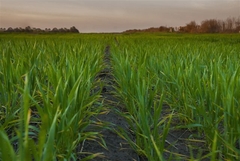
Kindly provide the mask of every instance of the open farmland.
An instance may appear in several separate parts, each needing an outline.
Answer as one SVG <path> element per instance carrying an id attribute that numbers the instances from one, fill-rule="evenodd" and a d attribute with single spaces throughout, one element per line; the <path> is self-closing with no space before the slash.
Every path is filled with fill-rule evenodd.
<path id="1" fill-rule="evenodd" d="M 0 34 L 0 160 L 25 160 L 47 161 L 56 160 L 138 160 L 142 161 L 183 160 L 240 160 L 240 35 L 206 34 L 199 35 L 181 34 L 134 34 L 54 34 L 50 35 Z"/>

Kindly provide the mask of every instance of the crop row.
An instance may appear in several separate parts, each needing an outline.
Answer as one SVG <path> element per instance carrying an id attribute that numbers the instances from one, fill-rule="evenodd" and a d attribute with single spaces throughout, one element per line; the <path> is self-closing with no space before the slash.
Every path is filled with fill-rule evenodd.
<path id="1" fill-rule="evenodd" d="M 40 39 L 41 38 L 33 39 L 18 38 L 14 39 L 4 39 L 0 46 L 0 118 L 0 160 L 39 160 L 75 160 L 80 159 L 84 160 L 81 143 L 88 139 L 94 140 L 99 137 L 97 132 L 88 128 L 96 124 L 89 118 L 98 114 L 103 107 L 99 101 L 100 95 L 100 90 L 96 90 L 102 85 L 96 77 L 98 72 L 103 69 L 102 51 L 105 47 L 100 44 L 91 40 L 73 40 L 48 38 Z M 93 158 L 96 154 L 86 156 L 85 160 Z M 94 42 L 94 47 L 91 46 Z"/>
<path id="2" fill-rule="evenodd" d="M 13 38 L 1 34 L 0 44 L 0 160 L 90 160 L 100 154 L 90 154 L 84 151 L 84 141 L 89 140 L 101 140 L 103 136 L 93 127 L 104 126 L 93 118 L 105 110 L 105 106 L 102 102 L 101 89 L 103 83 L 97 75 L 105 68 L 104 59 L 104 48 L 110 44 L 111 71 L 114 78 L 114 95 L 118 97 L 121 104 L 125 109 L 114 109 L 120 115 L 124 117 L 129 125 L 129 132 L 119 127 L 115 132 L 126 140 L 137 153 L 151 161 L 179 159 L 180 160 L 240 160 L 240 107 L 240 72 L 239 65 L 240 54 L 239 38 L 235 37 L 219 35 L 215 36 L 209 35 L 196 36 L 167 34 L 163 35 L 117 35 L 101 34 L 83 36 L 69 35 L 65 36 L 61 35 L 40 35 L 36 36 L 22 35 L 17 35 Z M 167 139 L 173 130 L 181 130 L 198 131 L 190 138 L 184 138 L 197 142 L 204 142 L 208 152 L 202 154 L 192 155 L 191 152 L 186 156 L 171 151 L 166 144 L 173 148 L 175 143 L 169 143 Z"/>
<path id="3" fill-rule="evenodd" d="M 117 86 L 117 93 L 126 107 L 127 111 L 124 115 L 129 122 L 136 136 L 136 141 L 130 140 L 127 134 L 123 133 L 122 137 L 129 141 L 139 154 L 146 156 L 150 160 L 163 160 L 162 155 L 166 152 L 170 152 L 164 146 L 167 134 L 171 129 L 187 129 L 198 132 L 194 139 L 199 142 L 198 138 L 204 138 L 208 150 L 208 154 L 201 156 L 192 156 L 188 159 L 200 159 L 208 158 L 212 160 L 238 160 L 240 156 L 240 128 L 239 124 L 240 120 L 239 96 L 240 86 L 239 55 L 240 51 L 239 44 L 232 44 L 219 38 L 219 41 L 205 41 L 194 39 L 177 39 L 159 38 L 161 39 L 129 36 L 119 37 L 120 46 L 115 45 L 113 53 L 114 74 L 116 78 Z M 162 104 L 168 105 L 171 109 L 169 113 L 163 117 L 161 116 Z M 177 118 L 178 124 L 174 126 L 170 125 L 172 118 Z M 188 158 L 181 158 L 185 160 Z"/>

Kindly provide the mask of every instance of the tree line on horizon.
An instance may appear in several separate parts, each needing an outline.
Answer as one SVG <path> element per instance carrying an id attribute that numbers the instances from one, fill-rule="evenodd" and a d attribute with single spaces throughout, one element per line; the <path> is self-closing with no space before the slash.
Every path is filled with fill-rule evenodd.
<path id="1" fill-rule="evenodd" d="M 238 18 L 232 17 L 230 17 L 224 20 L 210 19 L 203 20 L 200 24 L 197 24 L 194 20 L 188 23 L 184 26 L 176 27 L 169 27 L 163 26 L 157 27 L 153 27 L 146 29 L 132 29 L 124 31 L 124 33 L 144 32 L 171 32 L 190 33 L 240 33 L 240 15 Z"/>
<path id="2" fill-rule="evenodd" d="M 55 27 L 51 29 L 52 28 L 47 28 L 43 29 L 39 28 L 33 28 L 29 26 L 28 26 L 24 28 L 18 27 L 14 28 L 10 27 L 6 29 L 7 28 L 0 28 L 0 32 L 13 33 L 79 33 L 79 30 L 74 26 L 70 27 L 69 29 L 67 28 L 57 28 Z"/>
<path id="3" fill-rule="evenodd" d="M 151 27 L 147 29 L 132 29 L 124 31 L 122 32 L 125 33 L 146 32 L 169 32 L 190 33 L 240 33 L 240 16 L 238 17 L 228 17 L 228 18 L 224 20 L 210 19 L 203 20 L 200 24 L 197 24 L 195 20 L 191 21 L 184 26 L 174 27 L 161 26 L 159 27 Z M 0 32 L 13 33 L 79 33 L 79 30 L 74 26 L 70 27 L 69 29 L 67 28 L 57 28 L 55 27 L 51 29 L 52 28 L 39 29 L 41 28 L 33 28 L 29 26 L 28 26 L 24 28 L 19 27 L 13 28 L 12 27 L 6 28 L 0 28 Z"/>

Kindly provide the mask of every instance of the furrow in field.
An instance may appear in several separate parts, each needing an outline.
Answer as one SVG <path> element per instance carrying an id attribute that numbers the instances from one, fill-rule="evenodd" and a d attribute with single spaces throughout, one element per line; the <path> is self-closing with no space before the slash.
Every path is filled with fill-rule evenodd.
<path id="1" fill-rule="evenodd" d="M 127 131 L 128 125 L 124 118 L 115 113 L 115 109 L 121 108 L 119 102 L 118 98 L 114 95 L 114 87 L 113 89 L 114 82 L 114 78 L 112 74 L 112 69 L 111 58 L 110 47 L 109 45 L 105 47 L 104 56 L 104 62 L 105 68 L 100 72 L 98 76 L 101 81 L 103 85 L 101 93 L 103 101 L 103 106 L 106 107 L 106 111 L 99 115 L 98 115 L 96 119 L 104 124 L 108 124 L 108 128 L 104 128 L 99 131 L 104 140 L 106 145 L 106 149 L 95 142 L 89 142 L 89 141 L 85 143 L 85 151 L 93 153 L 102 153 L 104 157 L 98 157 L 93 160 L 100 161 L 104 161 L 108 160 L 115 161 L 122 161 L 122 160 L 126 161 L 139 160 L 137 155 L 131 148 L 124 139 L 122 139 L 115 131 L 119 126 Z"/>

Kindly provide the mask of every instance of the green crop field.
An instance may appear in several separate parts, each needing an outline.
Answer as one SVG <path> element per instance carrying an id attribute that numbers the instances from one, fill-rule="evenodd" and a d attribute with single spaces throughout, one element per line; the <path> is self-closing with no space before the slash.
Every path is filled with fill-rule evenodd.
<path id="1" fill-rule="evenodd" d="M 108 160 L 101 151 L 97 152 L 85 151 L 87 142 L 92 141 L 109 151 L 108 137 L 104 136 L 104 130 L 110 130 L 124 140 L 138 156 L 138 160 L 158 161 L 167 160 L 230 160 L 240 160 L 240 34 L 216 34 L 136 33 L 133 34 L 0 34 L 0 161 L 27 161 L 34 160 L 38 161 L 67 160 Z M 109 112 L 113 112 L 127 122 L 127 129 L 100 119 L 100 115 L 107 117 Z M 105 73 L 111 76 L 102 78 Z M 103 93 L 107 88 L 108 94 Z M 111 104 L 106 101 L 111 100 Z"/>

